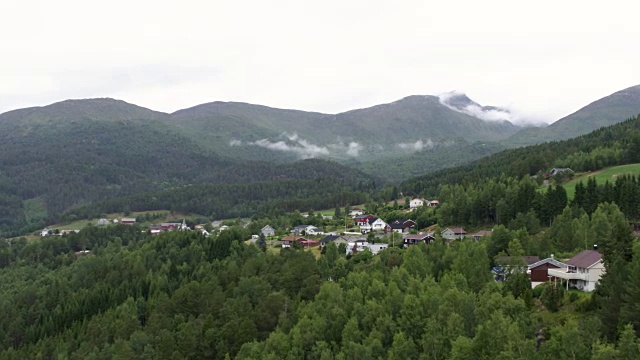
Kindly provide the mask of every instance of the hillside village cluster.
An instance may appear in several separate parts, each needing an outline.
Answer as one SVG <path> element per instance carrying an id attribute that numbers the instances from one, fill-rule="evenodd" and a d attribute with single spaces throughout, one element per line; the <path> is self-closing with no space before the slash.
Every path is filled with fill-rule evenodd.
<path id="1" fill-rule="evenodd" d="M 358 208 L 352 208 L 348 214 L 360 232 L 326 232 L 321 228 L 310 225 L 298 225 L 289 230 L 290 236 L 276 237 L 276 229 L 269 225 L 264 226 L 257 235 L 253 235 L 249 242 L 255 243 L 262 237 L 268 245 L 284 248 L 299 246 L 303 248 L 324 247 L 330 243 L 345 249 L 346 255 L 353 255 L 359 252 L 368 251 L 375 255 L 390 246 L 382 238 L 389 235 L 393 242 L 399 235 L 398 244 L 405 248 L 423 243 L 428 244 L 436 240 L 435 231 L 417 232 L 415 220 L 401 219 L 389 223 Z M 553 282 L 569 289 L 570 287 L 589 292 L 593 291 L 605 271 L 601 253 L 596 249 L 586 250 L 563 262 L 551 257 L 544 259 L 534 256 L 513 257 L 507 256 L 497 256 L 496 265 L 492 270 L 495 281 L 502 281 L 506 274 L 517 271 L 527 272 L 533 288 L 545 282 Z M 197 231 L 207 237 L 212 234 L 202 225 L 196 225 L 192 230 L 183 218 L 183 222 L 165 222 L 149 226 L 148 231 L 152 236 L 169 231 Z M 441 231 L 440 235 L 443 240 L 449 242 L 459 240 L 481 241 L 483 237 L 492 235 L 492 230 L 481 230 L 469 236 L 465 230 L 459 227 L 450 227 Z M 439 207 L 439 200 L 411 199 L 409 204 L 410 210 L 424 206 Z M 119 224 L 130 225 L 136 224 L 136 218 L 126 217 L 119 220 L 99 219 L 97 225 Z M 41 231 L 41 236 L 60 236 L 72 233 L 77 233 L 81 230 L 57 230 L 46 228 Z M 213 221 L 210 227 L 220 232 L 230 229 L 220 221 Z M 323 219 L 330 220 L 333 216 L 322 215 Z M 250 223 L 244 223 L 245 227 Z M 376 243 L 376 239 L 382 240 Z"/>

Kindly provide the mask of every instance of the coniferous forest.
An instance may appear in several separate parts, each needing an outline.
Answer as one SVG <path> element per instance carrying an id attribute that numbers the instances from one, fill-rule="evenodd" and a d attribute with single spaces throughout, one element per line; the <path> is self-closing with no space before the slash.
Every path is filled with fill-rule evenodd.
<path id="1" fill-rule="evenodd" d="M 348 256 L 333 243 L 326 246 L 319 258 L 304 249 L 294 248 L 271 252 L 241 242 L 250 231 L 237 227 L 208 238 L 194 232 L 174 232 L 152 237 L 134 226 L 88 227 L 79 233 L 29 242 L 19 239 L 0 242 L 0 276 L 3 286 L 0 302 L 3 320 L 0 324 L 0 358 L 5 359 L 225 359 L 555 359 L 633 359 L 640 350 L 637 299 L 640 294 L 640 243 L 634 246 L 630 228 L 616 205 L 600 204 L 587 224 L 601 230 L 601 247 L 608 270 L 595 294 L 564 292 L 563 288 L 542 285 L 533 290 L 525 273 L 515 273 L 499 283 L 491 277 L 492 252 L 522 255 L 526 247 L 536 247 L 541 240 L 521 232 L 498 227 L 488 240 L 479 242 L 463 241 L 447 244 L 438 237 L 435 243 L 403 249 L 392 247 L 375 256 L 367 251 Z"/>

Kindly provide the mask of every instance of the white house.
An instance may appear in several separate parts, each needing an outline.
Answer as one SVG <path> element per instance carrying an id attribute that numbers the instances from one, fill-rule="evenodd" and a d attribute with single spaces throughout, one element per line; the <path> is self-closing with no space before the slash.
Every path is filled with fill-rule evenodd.
<path id="1" fill-rule="evenodd" d="M 427 206 L 430 207 L 435 207 L 439 206 L 440 203 L 439 200 L 430 200 L 432 201 L 428 201 Z"/>
<path id="2" fill-rule="evenodd" d="M 410 209 L 413 209 L 424 206 L 425 201 L 424 199 L 416 198 L 411 200 L 410 201 Z"/>
<path id="3" fill-rule="evenodd" d="M 321 228 L 310 226 L 312 227 L 307 228 L 305 234 L 308 235 L 322 235 L 324 234 L 324 230 Z"/>
<path id="4" fill-rule="evenodd" d="M 40 236 L 43 237 L 49 236 L 51 229 L 47 228 L 45 228 L 41 231 Z"/>
<path id="5" fill-rule="evenodd" d="M 585 250 L 565 262 L 567 266 L 555 269 L 548 268 L 548 276 L 554 278 L 557 283 L 558 279 L 561 283 L 565 282 L 566 288 L 573 287 L 585 291 L 590 292 L 594 291 L 597 284 L 604 273 L 605 269 L 602 259 L 602 254 L 594 250 Z"/>
<path id="6" fill-rule="evenodd" d="M 381 219 L 379 218 L 374 217 L 368 219 L 367 222 L 360 226 L 361 232 L 363 233 L 367 233 L 373 231 L 383 231 L 387 228 L 388 224 Z"/>
<path id="7" fill-rule="evenodd" d="M 219 227 L 218 230 L 220 232 L 227 230 L 229 230 L 229 226 L 225 225 L 223 225 Z"/>
<path id="8" fill-rule="evenodd" d="M 441 232 L 442 239 L 443 238 L 449 240 L 460 240 L 464 238 L 466 234 L 465 230 L 461 228 L 447 228 Z"/>
<path id="9" fill-rule="evenodd" d="M 364 215 L 364 211 L 362 209 L 356 208 L 354 208 L 350 210 L 348 215 L 353 218 L 358 217 L 356 216 Z"/>
<path id="10" fill-rule="evenodd" d="M 261 230 L 261 233 L 266 237 L 276 236 L 275 235 L 275 229 L 269 225 L 265 225 Z"/>
<path id="11" fill-rule="evenodd" d="M 372 252 L 375 256 L 377 254 L 388 247 L 388 244 L 384 243 L 375 244 L 371 244 L 365 241 L 356 241 L 354 242 L 349 242 L 346 247 L 346 255 L 347 255 L 367 250 L 367 249 Z"/>

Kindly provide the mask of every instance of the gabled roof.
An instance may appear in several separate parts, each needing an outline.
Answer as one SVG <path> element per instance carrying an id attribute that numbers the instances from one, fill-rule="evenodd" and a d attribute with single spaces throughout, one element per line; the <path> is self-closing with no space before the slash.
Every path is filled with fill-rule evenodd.
<path id="1" fill-rule="evenodd" d="M 370 224 L 372 224 L 380 218 L 374 217 L 370 217 L 372 218 L 368 218 L 367 221 Z"/>
<path id="2" fill-rule="evenodd" d="M 443 231 L 443 232 L 447 230 L 447 229 L 450 230 L 456 234 L 466 234 L 466 231 L 464 229 L 460 228 L 448 228 L 444 230 Z"/>
<path id="3" fill-rule="evenodd" d="M 403 219 L 401 220 L 396 220 L 392 222 L 389 224 L 392 229 L 403 229 L 404 227 L 405 220 Z"/>
<path id="4" fill-rule="evenodd" d="M 305 238 L 296 236 L 288 236 L 281 239 L 283 241 L 291 241 L 306 240 Z"/>
<path id="5" fill-rule="evenodd" d="M 547 258 L 534 263 L 528 265 L 528 269 L 533 269 L 548 263 L 553 265 L 559 268 L 566 268 L 568 264 L 563 263 L 552 258 Z"/>
<path id="6" fill-rule="evenodd" d="M 592 266 L 602 259 L 602 254 L 596 251 L 592 250 L 586 250 L 579 253 L 567 261 L 566 260 L 566 264 L 577 267 L 582 268 L 588 268 Z"/>
<path id="7" fill-rule="evenodd" d="M 327 244 L 325 243 L 332 242 L 337 240 L 342 237 L 341 236 L 335 235 L 329 235 L 327 236 L 326 236 L 322 239 L 319 241 L 323 244 Z"/>
<path id="8" fill-rule="evenodd" d="M 264 226 L 261 230 L 264 230 L 268 228 L 271 229 L 272 229 L 274 228 L 269 225 Z"/>
<path id="9" fill-rule="evenodd" d="M 293 228 L 296 229 L 302 230 L 307 228 L 311 226 L 312 225 L 299 225 Z"/>

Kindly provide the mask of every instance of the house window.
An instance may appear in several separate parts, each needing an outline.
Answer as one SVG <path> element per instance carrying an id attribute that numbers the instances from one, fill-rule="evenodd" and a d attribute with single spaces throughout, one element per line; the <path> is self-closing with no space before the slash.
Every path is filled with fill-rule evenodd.
<path id="1" fill-rule="evenodd" d="M 576 271 L 576 267 L 574 266 L 568 266 L 568 271 L 566 272 L 571 273 L 575 273 Z"/>

